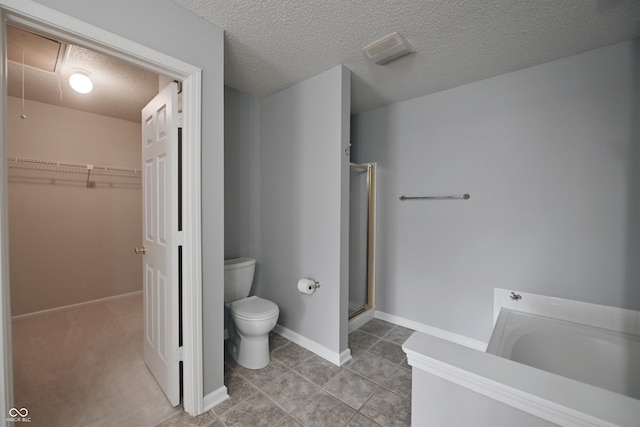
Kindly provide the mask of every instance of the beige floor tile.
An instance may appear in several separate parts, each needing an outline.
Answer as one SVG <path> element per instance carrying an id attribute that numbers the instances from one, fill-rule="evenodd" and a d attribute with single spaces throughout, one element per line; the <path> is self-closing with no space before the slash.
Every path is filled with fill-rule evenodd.
<path id="1" fill-rule="evenodd" d="M 230 398 L 214 407 L 213 410 L 218 416 L 226 412 L 242 402 L 249 399 L 260 391 L 252 384 L 239 374 L 235 372 L 232 372 L 226 376 L 224 381 L 227 388 L 227 392 Z"/>
<path id="2" fill-rule="evenodd" d="M 368 400 L 378 387 L 378 385 L 360 375 L 348 370 L 344 370 L 339 374 L 323 386 L 323 389 L 339 399 L 353 408 L 357 410 Z"/>
<path id="3" fill-rule="evenodd" d="M 220 420 L 228 427 L 241 426 L 261 426 L 270 427 L 276 424 L 288 415 L 285 411 L 261 393 L 257 393 L 248 399 L 241 402 L 220 416 Z"/>
<path id="4" fill-rule="evenodd" d="M 292 416 L 287 416 L 277 424 L 276 425 L 275 427 L 301 427 L 301 424 L 296 421 Z"/>
<path id="5" fill-rule="evenodd" d="M 380 340 L 380 338 L 362 331 L 356 330 L 349 335 L 349 347 L 351 350 L 352 357 L 356 357 L 370 349 L 370 348 Z"/>
<path id="6" fill-rule="evenodd" d="M 390 427 L 396 426 L 398 427 L 411 425 L 411 406 L 410 401 L 399 396 L 381 387 L 368 402 L 364 406 L 360 411 L 362 414 L 383 426 Z"/>
<path id="7" fill-rule="evenodd" d="M 269 348 L 271 352 L 272 352 L 285 345 L 291 343 L 289 342 L 292 342 L 285 338 L 280 335 L 273 332 L 271 332 L 269 336 Z"/>
<path id="8" fill-rule="evenodd" d="M 383 337 L 385 335 L 395 327 L 395 325 L 385 321 L 378 319 L 372 319 L 363 325 L 360 330 L 379 337 Z"/>
<path id="9" fill-rule="evenodd" d="M 272 359 L 268 366 L 264 368 L 255 370 L 245 368 L 238 365 L 235 371 L 249 380 L 253 384 L 258 387 L 261 387 L 269 383 L 290 370 L 281 362 Z"/>
<path id="10" fill-rule="evenodd" d="M 240 366 L 232 360 L 229 354 L 225 354 L 225 382 L 231 399 L 212 409 L 226 425 L 253 425 L 261 422 L 249 408 L 247 402 L 265 398 L 288 414 L 274 425 L 279 426 L 351 426 L 380 427 L 385 422 L 407 425 L 403 414 L 410 413 L 411 370 L 405 368 L 406 358 L 398 363 L 397 351 L 401 347 L 393 341 L 398 341 L 410 331 L 405 328 L 394 327 L 385 334 L 391 340 L 373 350 L 377 355 L 369 351 L 383 340 L 366 332 L 356 331 L 349 335 L 349 342 L 361 351 L 345 367 L 338 367 L 316 355 L 309 356 L 308 351 L 274 333 L 270 335 L 271 351 L 273 360 L 286 369 L 282 372 L 278 369 L 262 372 L 249 370 Z M 392 413 L 379 413 L 368 403 L 374 400 L 384 386 L 382 394 L 389 393 Z M 380 327 L 380 333 L 389 328 L 385 321 Z M 383 355 L 393 358 L 394 362 L 384 359 Z M 252 412 L 243 416 L 242 411 Z M 286 368 L 285 363 L 293 365 Z M 379 423 L 373 420 L 374 415 Z"/>
<path id="11" fill-rule="evenodd" d="M 396 371 L 397 367 L 398 366 L 380 357 L 368 353 L 364 353 L 351 361 L 346 367 L 351 370 L 378 384 L 382 384 L 390 375 Z"/>
<path id="12" fill-rule="evenodd" d="M 379 427 L 381 426 L 363 415 L 359 413 L 349 422 L 348 427 Z"/>
<path id="13" fill-rule="evenodd" d="M 262 389 L 270 398 L 288 412 L 292 411 L 299 406 L 306 403 L 309 398 L 319 390 L 319 387 L 306 379 L 296 372 L 289 371 L 276 379 Z"/>
<path id="14" fill-rule="evenodd" d="M 406 359 L 406 355 L 402 349 L 401 345 L 382 340 L 380 340 L 368 350 L 368 352 L 384 359 L 394 364 L 400 364 Z"/>
<path id="15" fill-rule="evenodd" d="M 384 336 L 383 339 L 398 344 L 402 345 L 410 336 L 414 331 L 410 329 L 399 326 L 396 326 Z"/>
<path id="16" fill-rule="evenodd" d="M 355 410 L 326 392 L 322 390 L 310 398 L 308 403 L 299 407 L 290 414 L 305 427 L 324 427 L 329 426 L 336 427 L 345 426 L 352 418 L 356 412 Z"/>
<path id="17" fill-rule="evenodd" d="M 412 372 L 408 370 L 403 367 L 399 367 L 395 372 L 391 374 L 387 380 L 383 383 L 383 387 L 409 400 L 411 399 L 412 383 Z"/>
<path id="18" fill-rule="evenodd" d="M 307 359 L 314 355 L 314 353 L 292 342 L 287 344 L 272 352 L 272 358 L 281 362 L 287 366 L 292 368 L 298 365 Z"/>
<path id="19" fill-rule="evenodd" d="M 310 380 L 317 385 L 321 386 L 341 372 L 342 368 L 337 366 L 330 362 L 316 355 L 315 355 L 293 368 L 294 370 Z"/>
<path id="20" fill-rule="evenodd" d="M 158 427 L 211 427 L 215 425 L 222 425 L 215 414 L 210 411 L 205 412 L 205 413 L 195 417 L 190 416 L 184 412 L 182 412 L 167 420 L 158 425 Z"/>

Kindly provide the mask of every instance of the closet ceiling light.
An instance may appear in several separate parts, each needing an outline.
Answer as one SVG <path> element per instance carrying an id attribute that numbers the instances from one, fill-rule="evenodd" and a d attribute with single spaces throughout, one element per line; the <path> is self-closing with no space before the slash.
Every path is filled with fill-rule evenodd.
<path id="1" fill-rule="evenodd" d="M 69 77 L 69 83 L 72 88 L 77 92 L 85 94 L 91 92 L 93 88 L 93 84 L 87 74 L 76 72 Z"/>

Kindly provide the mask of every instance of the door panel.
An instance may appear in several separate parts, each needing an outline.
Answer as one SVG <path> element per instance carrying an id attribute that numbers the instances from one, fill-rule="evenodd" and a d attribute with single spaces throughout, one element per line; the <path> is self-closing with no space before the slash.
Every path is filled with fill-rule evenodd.
<path id="1" fill-rule="evenodd" d="M 143 199 L 143 243 L 146 250 L 144 257 L 144 360 L 169 400 L 174 406 L 180 403 L 179 341 L 178 254 L 177 238 L 177 197 L 178 189 L 177 164 L 178 160 L 177 93 L 177 84 L 173 83 L 164 88 L 142 111 L 143 134 L 142 139 L 143 183 L 144 194 Z"/>

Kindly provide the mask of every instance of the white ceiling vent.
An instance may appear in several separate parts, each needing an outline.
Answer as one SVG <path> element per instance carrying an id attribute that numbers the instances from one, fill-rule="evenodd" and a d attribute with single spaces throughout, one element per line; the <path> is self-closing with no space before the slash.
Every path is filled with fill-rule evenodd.
<path id="1" fill-rule="evenodd" d="M 410 45 L 408 41 L 397 32 L 394 32 L 366 46 L 363 50 L 368 59 L 377 64 L 382 65 L 387 63 L 407 54 L 415 52 L 415 49 Z"/>

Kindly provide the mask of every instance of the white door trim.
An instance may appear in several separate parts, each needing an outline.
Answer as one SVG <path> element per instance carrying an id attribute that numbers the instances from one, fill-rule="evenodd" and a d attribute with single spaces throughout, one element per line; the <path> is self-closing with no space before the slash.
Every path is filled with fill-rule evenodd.
<path id="1" fill-rule="evenodd" d="M 0 0 L 0 11 L 2 40 L 6 40 L 6 22 L 13 23 L 50 35 L 54 38 L 83 46 L 127 61 L 141 67 L 182 81 L 183 107 L 183 202 L 183 339 L 184 360 L 183 365 L 183 409 L 192 416 L 201 414 L 204 409 L 202 323 L 201 199 L 201 69 L 179 60 L 29 0 Z M 0 184 L 1 221 L 0 226 L 0 343 L 4 350 L 0 352 L 0 417 L 4 417 L 8 410 L 13 404 L 13 390 L 11 348 L 11 323 L 9 289 L 7 182 L 6 152 L 7 148 L 6 133 L 6 93 L 7 83 L 5 46 L 1 42 L 0 79 L 2 86 L 2 101 L 0 105 Z"/>

